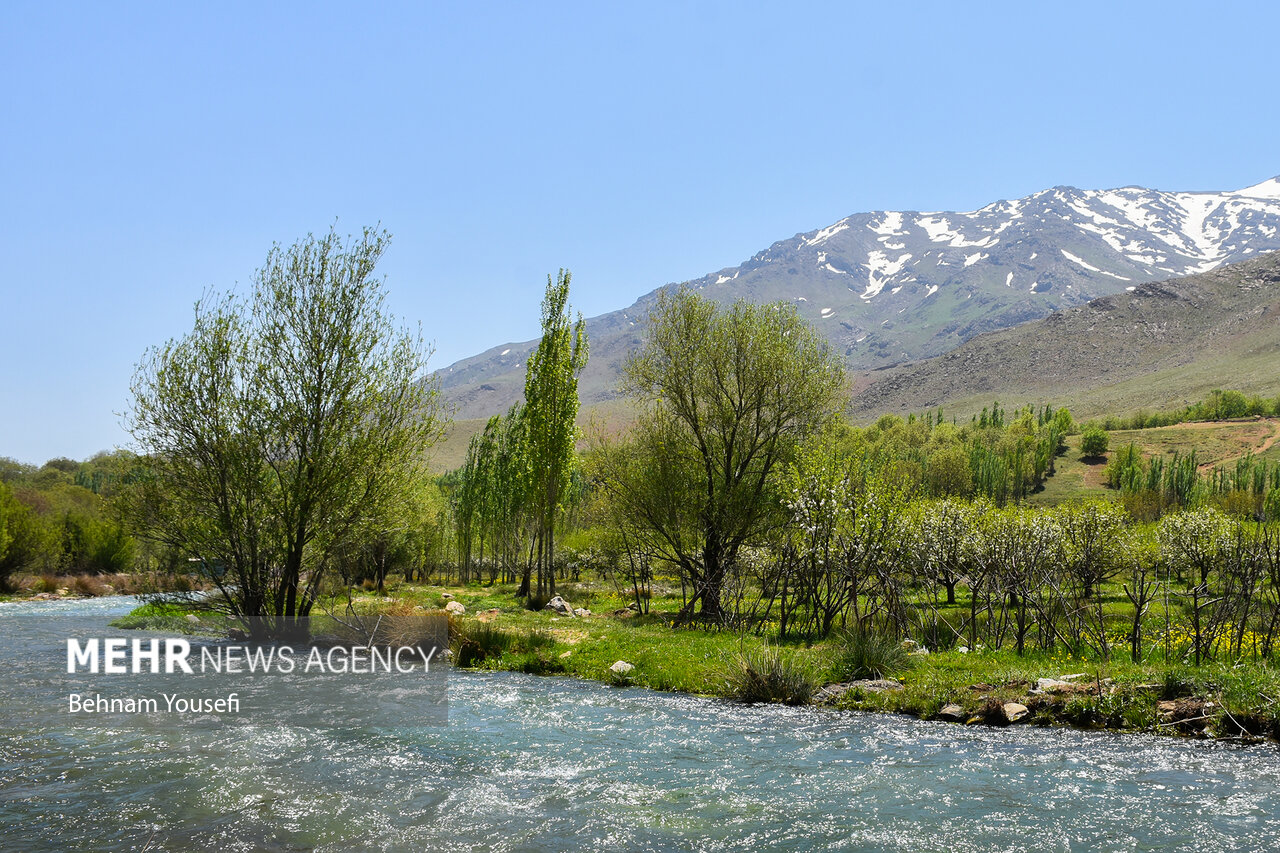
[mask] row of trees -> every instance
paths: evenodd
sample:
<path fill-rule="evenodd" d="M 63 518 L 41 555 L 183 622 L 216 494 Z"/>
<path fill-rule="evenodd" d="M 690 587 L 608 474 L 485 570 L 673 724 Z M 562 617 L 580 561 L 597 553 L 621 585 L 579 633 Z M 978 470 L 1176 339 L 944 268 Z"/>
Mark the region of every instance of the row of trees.
<path fill-rule="evenodd" d="M 908 614 L 922 613 L 913 602 L 932 577 L 945 592 L 945 604 L 957 605 L 957 589 L 968 589 L 971 612 L 966 629 L 1023 648 L 1034 625 L 1041 643 L 1068 636 L 1077 646 L 1087 631 L 1079 617 L 1123 560 L 1102 548 L 1124 540 L 1125 511 L 1116 505 L 1092 504 L 1048 515 L 1014 507 L 1049 476 L 1074 424 L 1069 411 L 1044 407 L 1008 411 L 996 403 L 962 426 L 939 411 L 905 419 L 887 416 L 864 430 L 842 422 L 843 373 L 825 344 L 787 306 L 714 306 L 691 291 L 662 293 L 654 308 L 645 345 L 627 364 L 625 388 L 641 412 L 637 424 L 622 437 L 597 437 L 585 458 L 581 500 L 606 570 L 616 569 L 638 595 L 658 572 L 676 576 L 687 593 L 680 620 L 748 624 L 776 619 L 782 633 L 825 634 L 836 624 L 864 627 L 868 618 L 888 616 L 897 631 Z M 475 513 L 459 515 L 459 542 L 488 542 L 492 579 L 527 558 L 528 521 L 521 518 L 519 463 L 519 409 L 494 421 L 473 444 L 456 494 L 476 494 Z M 925 558 L 923 546 L 902 547 L 923 532 L 938 538 L 964 530 L 988 533 L 987 551 L 949 539 L 953 559 Z M 1106 432 L 1090 427 L 1085 452 L 1096 456 L 1106 451 Z M 1044 613 L 1074 614 L 1065 623 L 1041 621 Z M 1069 582 L 1040 569 L 1067 565 Z M 959 554 L 987 554 L 968 565 L 957 564 Z M 978 504 L 921 500 L 981 498 Z M 982 523 L 971 522 L 972 506 L 981 506 Z M 467 520 L 484 519 L 473 538 Z"/>
<path fill-rule="evenodd" d="M 1219 465 L 1207 470 L 1200 465 L 1194 450 L 1184 454 L 1176 451 L 1168 456 L 1144 457 L 1135 444 L 1131 443 L 1112 452 L 1106 468 L 1107 484 L 1122 493 L 1127 503 L 1144 516 L 1153 518 L 1168 510 L 1188 508 L 1215 502 L 1225 506 L 1236 514 L 1248 514 L 1259 520 L 1280 520 L 1280 465 L 1247 454 L 1229 465 Z"/>
<path fill-rule="evenodd" d="M 529 359 L 524 400 L 502 417 L 491 417 L 483 430 L 470 441 L 463 468 L 446 478 L 454 514 L 460 580 L 466 582 L 487 566 L 490 581 L 519 579 L 518 595 L 541 601 L 555 594 L 556 538 L 566 512 L 576 504 L 581 488 L 577 452 L 578 377 L 587 362 L 588 347 L 583 318 L 571 319 L 568 301 L 570 274 L 563 269 L 555 280 L 549 278 L 542 306 L 542 339 Z"/>
<path fill-rule="evenodd" d="M 1204 399 L 1182 408 L 1155 412 L 1140 410 L 1129 416 L 1105 416 L 1098 425 L 1107 430 L 1132 430 L 1165 426 L 1196 421 L 1215 421 L 1254 417 L 1280 417 L 1280 397 L 1268 399 L 1257 395 L 1247 395 L 1237 390 L 1214 389 Z"/>
<path fill-rule="evenodd" d="M 960 642 L 994 646 L 1089 649 L 1106 658 L 1121 641 L 1136 661 L 1145 654 L 1144 635 L 1155 621 L 1166 643 L 1177 642 L 1174 627 L 1186 624 L 1189 645 L 1163 651 L 1203 658 L 1216 653 L 1272 655 L 1280 626 L 1280 528 L 1235 520 L 1211 508 L 1170 514 L 1156 526 L 1134 524 L 1120 505 L 1103 501 L 1064 504 L 1051 510 L 948 499 L 907 499 L 903 491 L 867 474 L 858 460 L 804 459 L 792 475 L 792 524 L 755 560 L 753 589 L 760 591 L 740 612 L 749 619 L 777 618 L 780 632 L 819 638 L 837 627 L 927 637 L 945 647 Z"/>

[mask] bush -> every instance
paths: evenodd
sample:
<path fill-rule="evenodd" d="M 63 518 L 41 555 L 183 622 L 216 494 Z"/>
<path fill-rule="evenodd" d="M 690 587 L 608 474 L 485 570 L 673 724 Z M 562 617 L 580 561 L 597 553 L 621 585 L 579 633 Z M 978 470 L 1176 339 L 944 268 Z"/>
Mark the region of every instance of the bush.
<path fill-rule="evenodd" d="M 71 584 L 71 590 L 77 594 L 92 597 L 107 595 L 111 592 L 110 587 L 103 581 L 95 577 L 87 575 L 79 575 L 74 578 Z"/>
<path fill-rule="evenodd" d="M 474 621 L 459 621 L 454 623 L 455 633 L 451 643 L 454 665 L 460 667 L 476 667 L 489 658 L 500 657 L 514 646 L 515 636 L 490 623 Z"/>
<path fill-rule="evenodd" d="M 192 627 L 186 617 L 188 610 L 179 605 L 161 602 L 149 602 L 110 622 L 111 627 L 136 630 L 146 630 L 179 633 L 184 633 Z"/>
<path fill-rule="evenodd" d="M 909 668 L 911 660 L 901 643 L 895 639 L 869 632 L 848 634 L 844 638 L 836 660 L 834 675 L 837 681 L 846 681 L 858 679 L 882 679 L 898 674 Z"/>
<path fill-rule="evenodd" d="M 529 627 L 523 635 L 519 637 L 516 644 L 522 649 L 529 652 L 553 648 L 556 642 L 553 636 L 549 632 L 537 627 Z"/>
<path fill-rule="evenodd" d="M 1166 700 L 1170 700 L 1182 698 L 1194 695 L 1197 691 L 1198 686 L 1195 678 L 1189 674 L 1171 669 L 1164 673 L 1159 690 L 1159 698 Z"/>
<path fill-rule="evenodd" d="M 35 579 L 30 585 L 30 590 L 37 593 L 55 593 L 62 585 L 58 577 L 51 574 L 46 573 Z"/>
<path fill-rule="evenodd" d="M 804 668 L 782 654 L 778 649 L 766 646 L 758 652 L 743 652 L 738 655 L 728 677 L 731 695 L 740 701 L 750 703 L 767 702 L 771 703 L 778 702 L 789 705 L 801 705 L 809 702 L 816 688 L 814 680 Z"/>
<path fill-rule="evenodd" d="M 1081 441 L 1082 456 L 1086 458 L 1098 458 L 1104 456 L 1108 450 L 1109 438 L 1107 432 L 1096 425 L 1090 425 L 1084 429 Z"/>
<path fill-rule="evenodd" d="M 472 620 L 457 620 L 452 623 L 454 627 L 451 645 L 454 665 L 460 667 L 476 667 L 491 659 L 500 658 L 508 653 L 521 655 L 516 667 L 519 671 L 536 674 L 564 671 L 563 662 L 552 653 L 557 641 L 551 634 L 539 628 L 531 627 L 520 633 L 500 628 L 492 623 Z"/>
<path fill-rule="evenodd" d="M 424 651 L 430 646 L 444 641 L 448 633 L 446 626 L 448 616 L 441 611 L 421 609 L 407 603 L 401 602 L 386 607 L 382 612 L 382 619 L 373 642 L 395 648 L 404 647 L 422 647 Z"/>

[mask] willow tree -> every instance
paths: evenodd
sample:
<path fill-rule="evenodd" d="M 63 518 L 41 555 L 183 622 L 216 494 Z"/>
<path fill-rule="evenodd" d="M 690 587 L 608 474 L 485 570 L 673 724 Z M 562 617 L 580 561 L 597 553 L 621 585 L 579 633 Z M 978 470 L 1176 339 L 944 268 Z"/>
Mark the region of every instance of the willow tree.
<path fill-rule="evenodd" d="M 301 638 L 309 634 L 309 617 L 327 569 L 360 538 L 378 534 L 377 525 L 409 487 L 440 427 L 436 388 L 425 372 L 428 353 L 419 335 L 401 328 L 386 309 L 384 284 L 373 272 L 390 239 L 384 231 L 366 229 L 359 237 L 309 236 L 288 248 L 273 246 L 247 298 L 229 294 L 197 302 L 192 332 L 147 351 L 134 377 L 129 429 L 143 454 L 147 473 L 133 493 L 132 509 L 145 534 L 204 564 L 222 595 L 212 599 L 256 638 Z"/>
<path fill-rule="evenodd" d="M 549 276 L 541 310 L 542 337 L 536 350 L 530 355 L 526 377 L 524 416 L 529 467 L 532 478 L 530 494 L 536 517 L 536 555 L 538 597 L 554 594 L 554 560 L 555 526 L 569 491 L 577 435 L 576 422 L 579 406 L 578 377 L 587 362 L 588 350 L 585 322 L 579 313 L 576 323 L 571 320 L 568 299 L 571 274 L 562 268 L 554 280 Z M 530 579 L 526 572 L 518 594 L 529 595 Z"/>
<path fill-rule="evenodd" d="M 614 469 L 610 480 L 615 497 L 647 530 L 655 553 L 677 566 L 695 590 L 682 615 L 687 618 L 699 601 L 701 618 L 717 624 L 725 620 L 721 596 L 727 573 L 734 569 L 740 549 L 777 521 L 778 502 L 769 494 L 772 478 L 797 445 L 841 408 L 844 398 L 844 372 L 827 343 L 788 304 L 754 305 L 741 301 L 722 309 L 688 289 L 661 293 L 650 315 L 645 345 L 627 360 L 624 386 L 643 411 L 634 432 L 632 464 Z M 660 470 L 671 487 L 654 488 L 634 477 L 651 475 Z M 672 494 L 682 495 L 679 505 L 672 505 Z M 663 459 L 645 460 L 656 453 Z"/>

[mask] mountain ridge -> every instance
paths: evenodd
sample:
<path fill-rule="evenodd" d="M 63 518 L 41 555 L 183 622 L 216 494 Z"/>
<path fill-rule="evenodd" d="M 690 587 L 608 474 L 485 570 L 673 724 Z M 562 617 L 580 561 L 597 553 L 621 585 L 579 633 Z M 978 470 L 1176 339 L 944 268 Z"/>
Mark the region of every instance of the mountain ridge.
<path fill-rule="evenodd" d="M 587 319 L 592 355 L 579 386 L 586 404 L 612 400 L 625 356 L 641 343 L 642 326 L 656 293 L 666 287 L 689 286 L 722 303 L 742 297 L 755 302 L 789 301 L 828 338 L 853 372 L 880 369 L 945 353 L 980 334 L 1009 327 L 1153 281 L 1200 273 L 1280 248 L 1280 176 L 1240 190 L 1221 192 L 1167 192 L 1136 187 L 1094 191 L 1059 185 L 1020 199 L 997 201 L 969 212 L 875 211 L 853 214 L 832 224 L 777 241 L 736 267 L 725 267 L 700 278 L 655 289 L 626 308 Z M 461 418 L 483 417 L 503 411 L 522 396 L 524 364 L 537 341 L 501 344 L 436 372 L 445 396 Z"/>

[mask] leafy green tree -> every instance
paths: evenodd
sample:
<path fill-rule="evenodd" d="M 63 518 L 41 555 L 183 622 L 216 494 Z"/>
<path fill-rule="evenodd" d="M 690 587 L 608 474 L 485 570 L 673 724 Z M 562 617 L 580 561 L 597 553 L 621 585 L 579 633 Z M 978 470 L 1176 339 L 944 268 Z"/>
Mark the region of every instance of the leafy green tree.
<path fill-rule="evenodd" d="M 19 482 L 30 479 L 35 473 L 37 469 L 33 466 L 18 461 L 9 457 L 0 457 L 0 482 L 7 483 Z"/>
<path fill-rule="evenodd" d="M 373 272 L 390 239 L 385 232 L 367 229 L 358 237 L 310 236 L 287 248 L 276 245 L 255 277 L 250 300 L 227 295 L 197 303 L 193 331 L 147 352 L 134 378 L 130 429 L 146 461 L 146 475 L 133 490 L 132 514 L 145 534 L 205 563 L 223 595 L 218 600 L 256 638 L 304 638 L 309 632 L 309 620 L 324 574 L 331 565 L 410 484 L 440 426 L 435 387 L 425 373 L 427 353 L 419 336 L 399 327 L 385 309 L 385 290 Z"/>
<path fill-rule="evenodd" d="M 493 583 L 501 570 L 504 580 L 512 575 L 519 560 L 520 542 L 529 513 L 532 476 L 529 459 L 527 420 L 524 405 L 517 403 L 504 417 L 492 416 L 482 431 L 472 437 L 463 467 L 455 474 L 452 503 L 458 536 L 461 573 L 464 582 L 471 578 L 473 549 L 478 550 L 481 564 L 488 545 L 490 578 Z M 522 577 L 526 595 L 531 566 L 527 561 Z"/>
<path fill-rule="evenodd" d="M 924 480 L 930 494 L 937 497 L 950 496 L 967 496 L 972 490 L 972 475 L 969 454 L 960 439 L 957 429 L 950 424 L 938 424 L 931 432 L 924 456 Z"/>
<path fill-rule="evenodd" d="M 62 518 L 62 543 L 64 568 L 74 572 L 89 573 L 116 573 L 128 571 L 134 564 L 134 542 L 119 523 L 78 511 L 69 511 Z"/>
<path fill-rule="evenodd" d="M 775 522 L 778 505 L 768 492 L 773 473 L 788 459 L 798 441 L 809 435 L 842 407 L 845 389 L 843 368 L 824 340 L 788 304 L 754 305 L 741 301 L 722 309 L 688 289 L 660 293 L 651 314 L 645 345 L 627 361 L 624 386 L 643 411 L 635 430 L 635 454 L 662 457 L 615 468 L 614 493 L 630 507 L 629 517 L 643 519 L 663 553 L 691 582 L 695 592 L 681 615 L 686 618 L 699 601 L 701 618 L 714 623 L 724 622 L 721 595 L 727 574 L 734 569 L 741 548 Z M 670 491 L 655 495 L 653 486 L 631 480 L 629 475 L 653 474 L 657 470 Z M 673 495 L 682 499 L 682 506 L 672 507 Z"/>
<path fill-rule="evenodd" d="M 554 595 L 555 526 L 569 488 L 577 433 L 575 424 L 579 406 L 577 390 L 578 376 L 587 363 L 588 347 L 584 321 L 579 313 L 576 322 L 571 321 L 568 299 L 571 275 L 562 269 L 554 280 L 549 276 L 542 307 L 542 337 L 537 348 L 530 356 L 526 377 L 524 413 L 530 470 L 533 478 L 530 494 L 535 508 L 537 524 L 537 596 Z M 526 596 L 529 592 L 529 581 L 526 576 L 520 592 Z"/>
<path fill-rule="evenodd" d="M 1084 429 L 1081 440 L 1082 455 L 1086 458 L 1099 458 L 1105 455 L 1108 449 L 1109 437 L 1106 431 L 1099 426 L 1091 424 Z"/>

